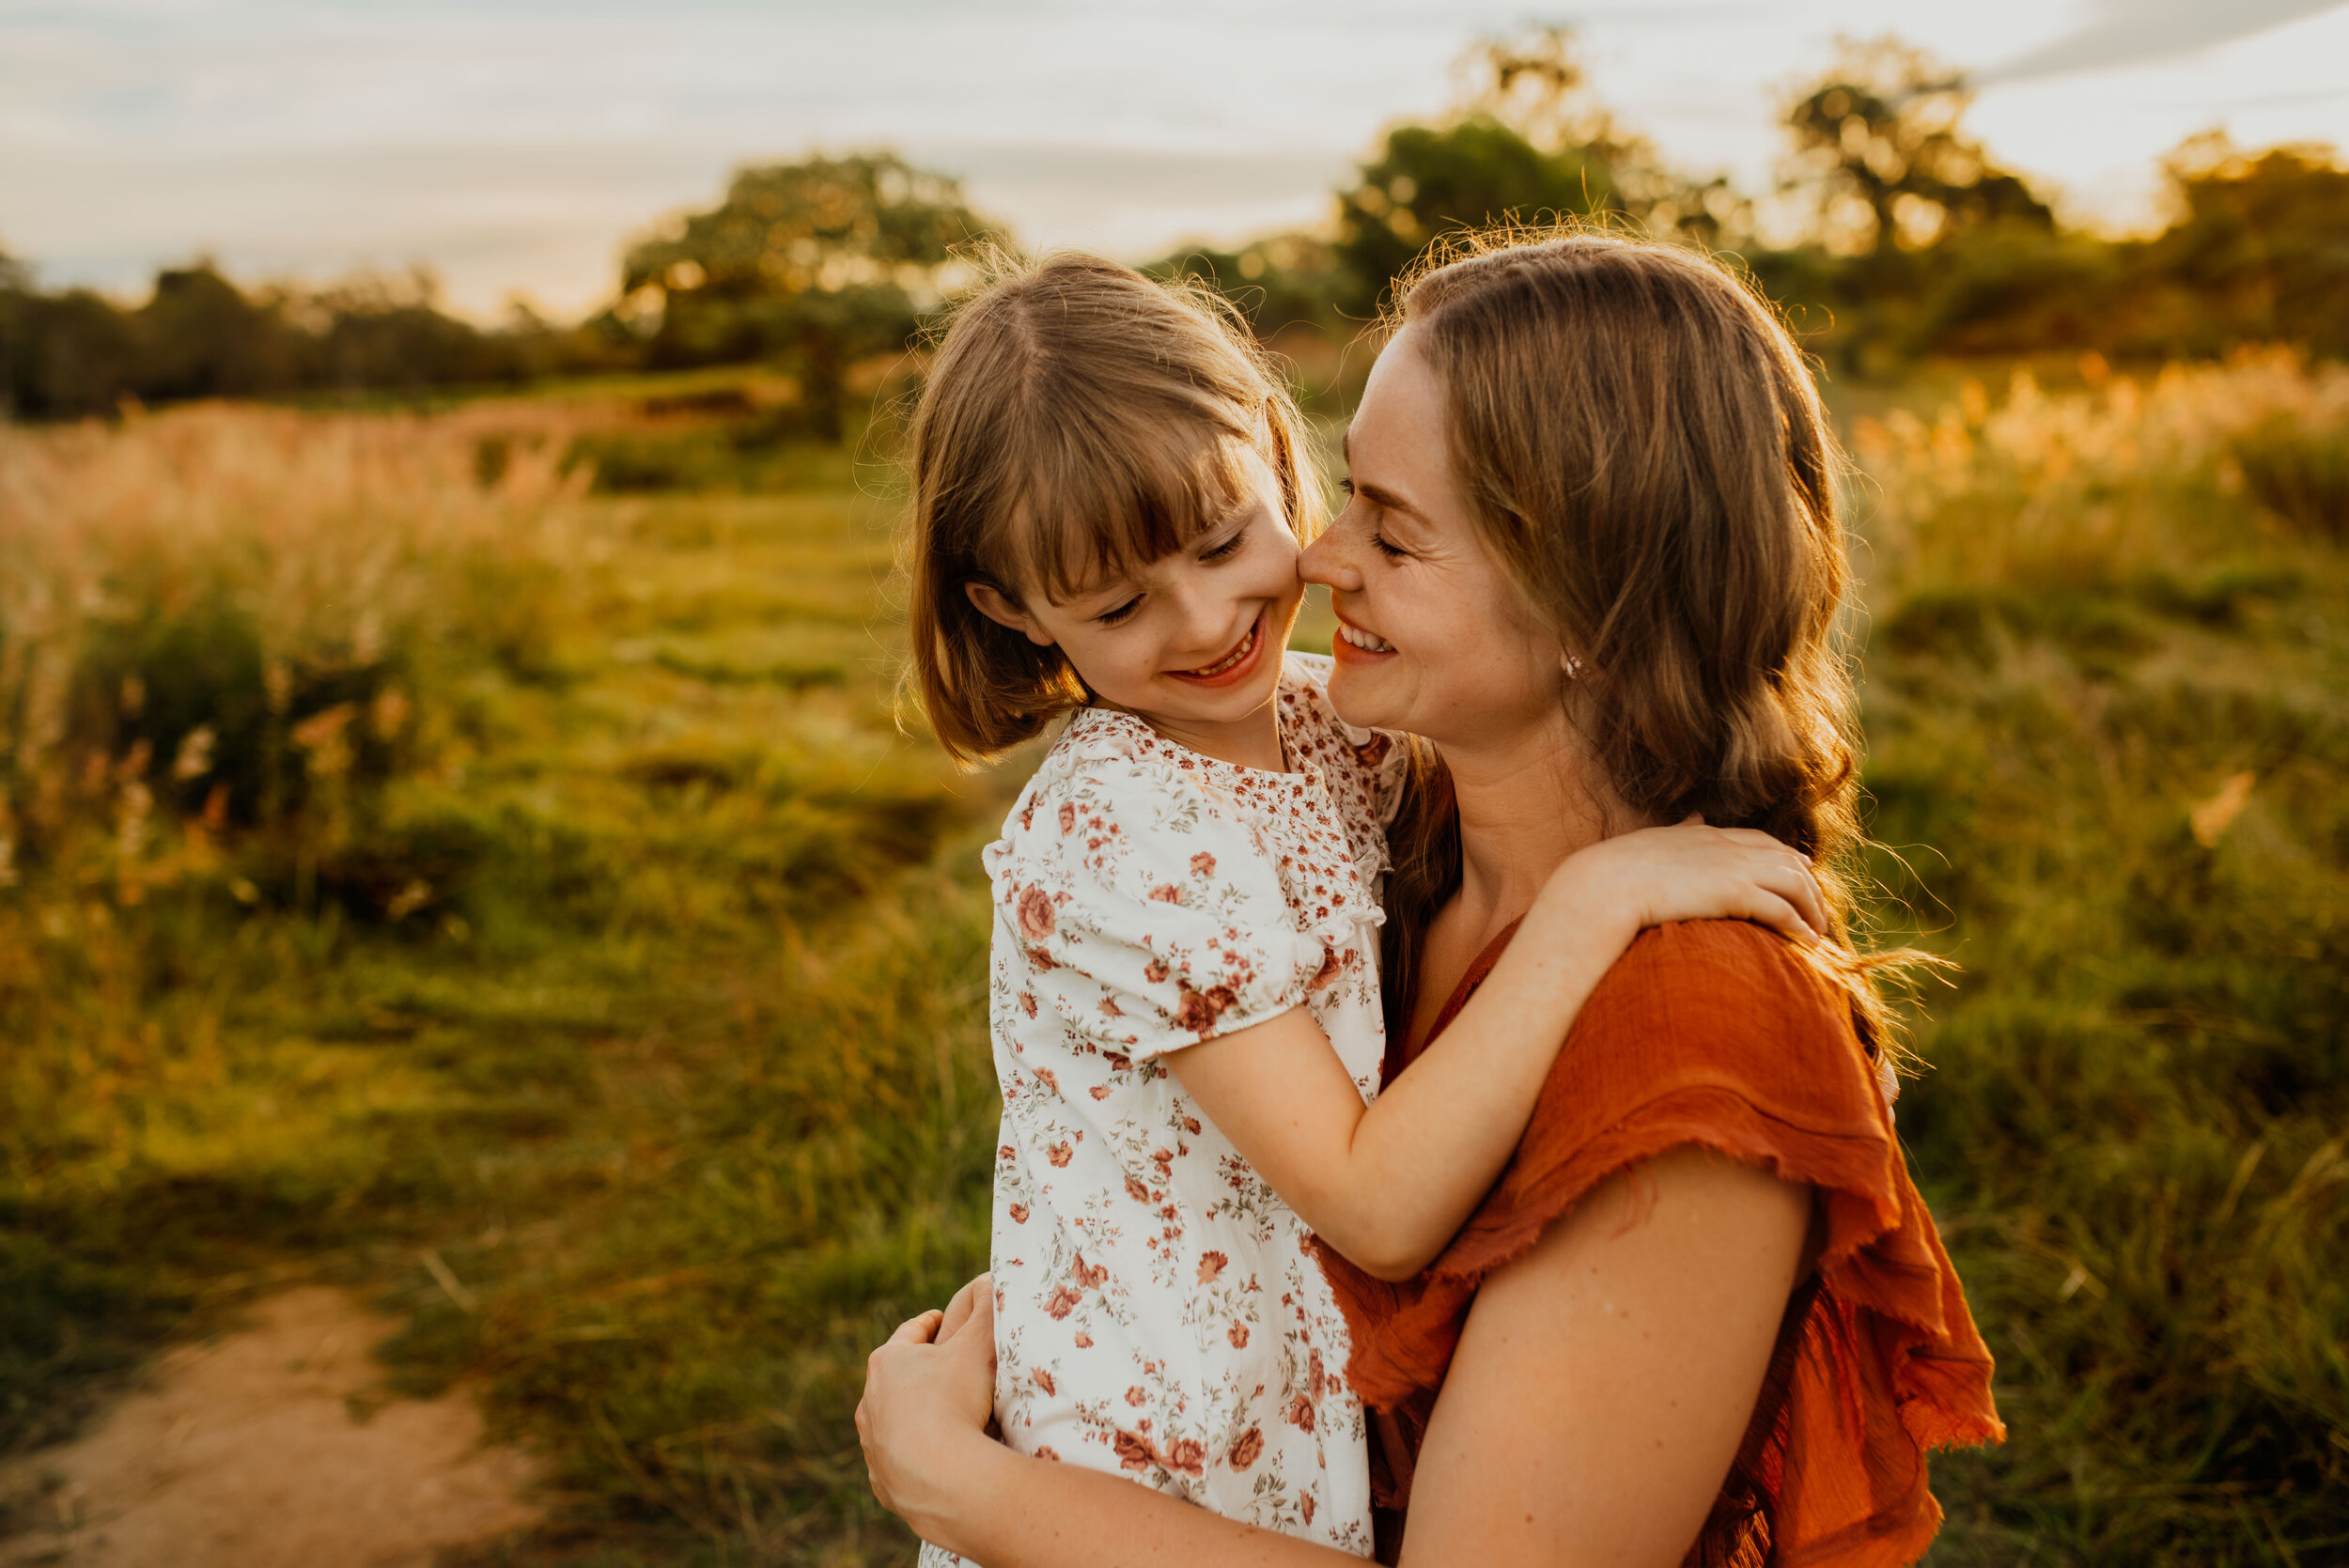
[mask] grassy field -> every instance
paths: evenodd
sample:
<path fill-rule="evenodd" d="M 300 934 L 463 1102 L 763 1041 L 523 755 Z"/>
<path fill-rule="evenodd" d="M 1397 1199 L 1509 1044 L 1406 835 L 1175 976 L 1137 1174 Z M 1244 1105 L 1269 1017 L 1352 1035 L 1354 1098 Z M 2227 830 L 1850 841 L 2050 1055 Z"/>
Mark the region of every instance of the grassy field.
<path fill-rule="evenodd" d="M 0 1445 L 58 1436 L 162 1339 L 298 1278 L 351 1283 L 406 1315 L 389 1357 L 406 1388 L 476 1387 L 494 1426 L 549 1456 L 556 1520 L 510 1562 L 902 1563 L 910 1544 L 867 1500 L 848 1417 L 869 1343 L 982 1265 L 994 1108 L 982 1017 L 985 913 L 974 861 L 1019 772 L 957 780 L 894 723 L 886 471 L 801 443 L 748 394 L 697 384 L 397 416 L 199 409 L 103 428 L 0 434 Z M 2011 1444 L 1943 1463 L 1944 1563 L 2349 1562 L 2349 379 L 2254 359 L 2046 396 L 2031 385 L 1862 398 L 1868 704 L 1885 927 L 1957 957 L 1955 989 L 1931 994 L 1901 1123 L 1997 1353 Z"/>

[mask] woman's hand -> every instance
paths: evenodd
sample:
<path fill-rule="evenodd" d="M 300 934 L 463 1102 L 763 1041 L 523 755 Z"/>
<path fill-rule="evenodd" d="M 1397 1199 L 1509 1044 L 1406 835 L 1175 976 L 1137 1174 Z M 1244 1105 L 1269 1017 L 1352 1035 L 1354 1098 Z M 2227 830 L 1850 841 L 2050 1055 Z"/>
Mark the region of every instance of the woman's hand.
<path fill-rule="evenodd" d="M 992 1417 L 994 1372 L 992 1277 L 983 1274 L 961 1289 L 944 1312 L 931 1311 L 903 1324 L 868 1359 L 868 1380 L 854 1417 L 877 1499 L 927 1539 L 937 1540 L 948 1532 L 943 1524 L 965 1496 L 974 1443 L 993 1447 L 987 1435 Z"/>
<path fill-rule="evenodd" d="M 1565 900 L 1577 910 L 1628 921 L 1633 932 L 1670 922 L 1725 918 L 1753 920 L 1805 946 L 1829 933 L 1830 922 L 1807 857 L 1758 830 L 1716 830 L 1693 815 L 1680 825 L 1642 830 L 1611 837 L 1568 857 L 1553 874 L 1540 897 Z"/>

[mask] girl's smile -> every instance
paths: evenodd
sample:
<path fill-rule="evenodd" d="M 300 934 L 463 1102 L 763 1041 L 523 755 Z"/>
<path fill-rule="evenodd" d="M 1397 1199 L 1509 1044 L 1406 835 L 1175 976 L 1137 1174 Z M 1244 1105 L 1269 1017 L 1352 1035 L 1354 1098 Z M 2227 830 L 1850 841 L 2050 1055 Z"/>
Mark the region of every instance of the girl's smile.
<path fill-rule="evenodd" d="M 1261 610 L 1239 643 L 1232 650 L 1209 664 L 1196 669 L 1168 672 L 1172 677 L 1203 688 L 1221 688 L 1239 684 L 1247 680 L 1258 668 L 1266 643 L 1264 632 L 1268 611 Z"/>

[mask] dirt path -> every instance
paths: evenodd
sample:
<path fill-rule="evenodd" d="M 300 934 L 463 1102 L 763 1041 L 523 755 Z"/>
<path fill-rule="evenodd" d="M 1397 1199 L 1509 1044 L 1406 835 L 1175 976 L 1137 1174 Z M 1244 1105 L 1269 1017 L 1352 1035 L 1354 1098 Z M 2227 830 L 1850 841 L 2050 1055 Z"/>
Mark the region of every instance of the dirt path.
<path fill-rule="evenodd" d="M 428 1402 L 384 1400 L 381 1371 L 367 1353 L 397 1326 L 337 1290 L 305 1286 L 261 1303 L 249 1328 L 168 1355 L 146 1389 L 126 1399 L 80 1440 L 0 1467 L 0 1500 L 22 1500 L 14 1514 L 23 1532 L 0 1541 L 0 1568 L 428 1568 L 438 1548 L 482 1541 L 537 1522 L 538 1511 L 521 1499 L 532 1465 L 518 1452 L 481 1447 L 482 1418 L 461 1392 Z"/>

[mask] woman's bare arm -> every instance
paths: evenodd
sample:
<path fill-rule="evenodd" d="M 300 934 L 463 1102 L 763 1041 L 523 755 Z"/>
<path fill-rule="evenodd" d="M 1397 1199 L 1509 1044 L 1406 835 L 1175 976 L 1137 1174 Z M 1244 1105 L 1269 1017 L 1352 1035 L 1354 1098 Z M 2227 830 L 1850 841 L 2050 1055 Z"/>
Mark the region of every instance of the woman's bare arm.
<path fill-rule="evenodd" d="M 1801 1261 L 1812 1208 L 1812 1191 L 1717 1156 L 1684 1148 L 1598 1187 L 1526 1257 L 1495 1276 L 1480 1291 L 1439 1396 L 1418 1463 L 1402 1560 L 1407 1565 L 1474 1562 L 1481 1568 L 1677 1567 L 1701 1530 L 1750 1420 Z"/>
<path fill-rule="evenodd" d="M 1688 824 L 1620 835 L 1580 851 L 1558 866 L 1525 917 L 1517 938 L 1456 1020 L 1367 1109 L 1311 1014 L 1303 1008 L 1167 1056 L 1168 1065 L 1211 1121 L 1318 1235 L 1363 1270 L 1384 1280 L 1405 1280 L 1432 1261 L 1483 1199 L 1518 1142 L 1556 1057 L 1584 1001 L 1642 928 L 1669 921 L 1747 917 L 1801 940 L 1828 924 L 1803 857 L 1763 833 Z"/>
<path fill-rule="evenodd" d="M 1553 1568 L 1677 1568 L 1700 1530 L 1750 1420 L 1797 1272 L 1812 1208 L 1810 1191 L 1715 1156 L 1683 1149 L 1602 1185 L 1526 1257 L 1486 1282 L 1452 1364 L 1417 1467 L 1404 1563 Z M 1235 1523 L 1114 1476 L 1019 1455 L 982 1436 L 991 1385 L 991 1312 L 983 1307 L 959 1334 L 934 1346 L 935 1316 L 915 1320 L 876 1356 L 858 1420 L 878 1496 L 927 1538 L 994 1568 L 1328 1568 L 1352 1560 L 1327 1548 Z"/>

